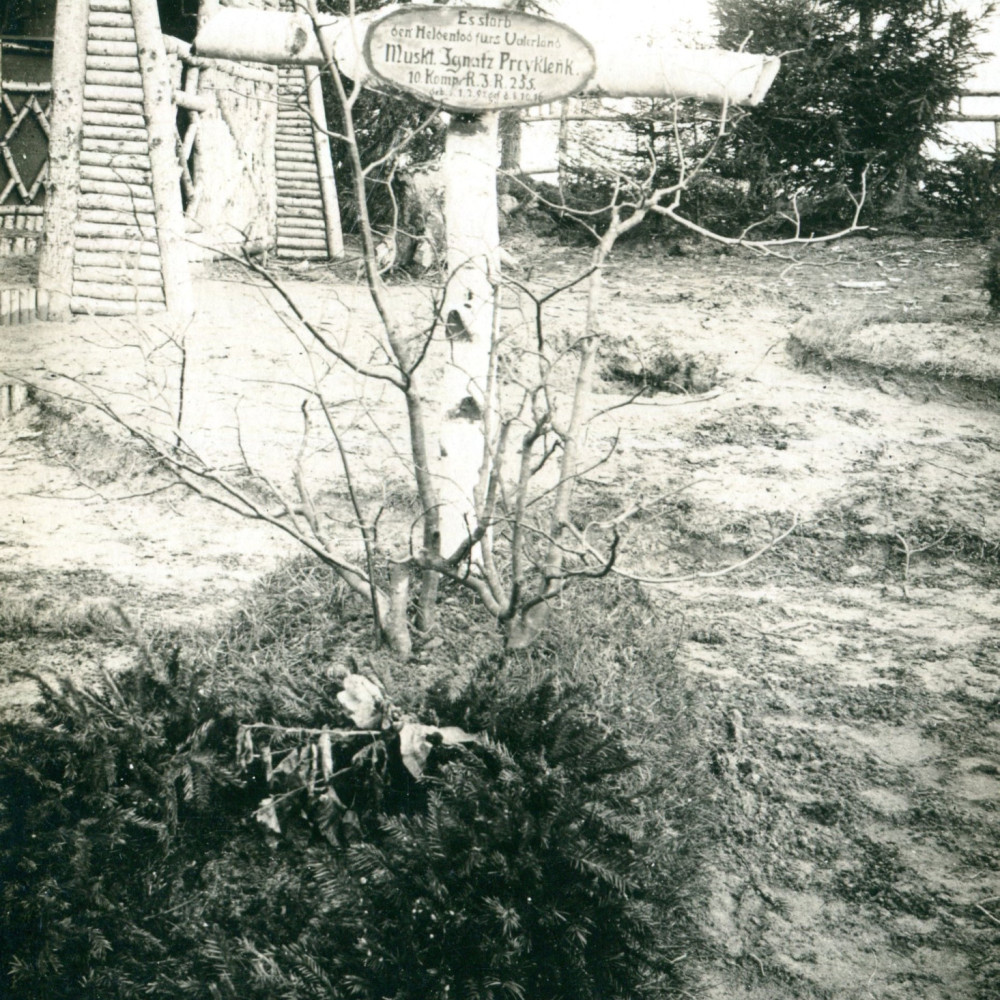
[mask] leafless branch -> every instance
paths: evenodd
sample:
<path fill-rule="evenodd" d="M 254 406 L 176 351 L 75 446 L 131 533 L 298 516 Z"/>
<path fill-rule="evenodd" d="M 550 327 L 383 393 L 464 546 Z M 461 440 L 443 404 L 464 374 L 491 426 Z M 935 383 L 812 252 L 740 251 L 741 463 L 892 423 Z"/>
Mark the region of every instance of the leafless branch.
<path fill-rule="evenodd" d="M 649 577 L 631 573 L 618 569 L 614 570 L 616 575 L 634 582 L 652 586 L 664 586 L 701 579 L 712 579 L 726 576 L 755 562 L 778 545 L 795 531 L 799 524 L 799 516 L 795 514 L 791 525 L 765 545 L 743 559 L 714 570 L 698 571 L 666 577 Z"/>

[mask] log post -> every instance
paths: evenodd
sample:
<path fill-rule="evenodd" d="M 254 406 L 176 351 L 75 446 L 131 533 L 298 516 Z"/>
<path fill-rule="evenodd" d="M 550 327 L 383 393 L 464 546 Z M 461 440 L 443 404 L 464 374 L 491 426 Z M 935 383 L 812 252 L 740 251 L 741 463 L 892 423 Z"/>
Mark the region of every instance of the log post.
<path fill-rule="evenodd" d="M 181 201 L 180 168 L 176 154 L 176 115 L 173 99 L 173 81 L 154 0 L 132 0 L 133 18 L 143 90 L 143 104 L 148 133 L 151 183 L 156 212 L 156 225 L 167 311 L 188 317 L 193 311 L 193 293 L 184 235 L 184 219 Z"/>
<path fill-rule="evenodd" d="M 483 415 L 492 402 L 486 398 L 492 343 L 495 299 L 500 280 L 499 241 L 497 197 L 498 112 L 453 117 L 448 127 L 442 166 L 444 181 L 444 210 L 447 239 L 447 285 L 442 309 L 449 349 L 440 393 L 444 402 L 439 419 L 441 498 L 446 515 L 442 517 L 442 554 L 449 555 L 463 543 L 475 522 L 474 491 L 488 453 L 483 431 Z"/>
<path fill-rule="evenodd" d="M 73 280 L 75 225 L 79 195 L 80 169 L 80 151 L 83 122 L 83 88 L 86 66 L 89 0 L 60 0 L 56 12 L 49 139 L 48 178 L 45 212 L 45 229 L 39 263 L 39 289 L 48 295 L 48 319 L 69 319 Z"/>
<path fill-rule="evenodd" d="M 327 127 L 327 120 L 322 88 L 321 72 L 316 68 L 308 65 L 305 70 L 309 113 L 314 123 L 313 134 L 315 157 L 322 200 L 328 253 L 332 258 L 343 259 L 345 252 L 338 199 Z"/>
<path fill-rule="evenodd" d="M 500 165 L 502 173 L 498 182 L 498 193 L 503 196 L 510 195 L 513 186 L 510 174 L 519 172 L 522 159 L 522 122 L 520 112 L 514 110 L 501 112 L 499 123 L 500 143 Z"/>

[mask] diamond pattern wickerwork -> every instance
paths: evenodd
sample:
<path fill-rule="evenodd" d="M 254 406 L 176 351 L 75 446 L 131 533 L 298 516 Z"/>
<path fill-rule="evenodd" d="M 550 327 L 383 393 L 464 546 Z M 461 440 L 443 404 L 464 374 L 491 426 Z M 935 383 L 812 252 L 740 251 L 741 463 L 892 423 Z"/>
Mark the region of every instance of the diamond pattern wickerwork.
<path fill-rule="evenodd" d="M 48 114 L 51 97 L 51 85 L 44 83 L 25 84 L 4 80 L 0 89 L 0 205 L 31 205 L 36 203 L 47 179 L 49 122 Z"/>

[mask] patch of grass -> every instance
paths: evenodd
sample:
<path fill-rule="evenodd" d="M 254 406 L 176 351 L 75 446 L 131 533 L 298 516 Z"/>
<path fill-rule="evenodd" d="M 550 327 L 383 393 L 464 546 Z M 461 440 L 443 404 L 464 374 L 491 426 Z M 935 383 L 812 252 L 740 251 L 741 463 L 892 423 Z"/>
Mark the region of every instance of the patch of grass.
<path fill-rule="evenodd" d="M 0 584 L 0 641 L 29 637 L 41 637 L 57 639 L 76 638 L 94 638 L 117 642 L 132 629 L 120 606 L 107 598 L 79 597 L 54 593 L 50 590 L 14 591 Z"/>
<path fill-rule="evenodd" d="M 829 686 L 819 684 L 811 690 L 809 704 L 806 710 L 809 715 L 835 719 L 865 722 L 883 722 L 898 726 L 912 720 L 927 710 L 929 699 L 923 692 L 915 691 L 912 686 L 890 683 L 880 683 L 870 686 L 849 687 L 844 685 Z"/>
<path fill-rule="evenodd" d="M 929 887 L 905 863 L 898 848 L 890 844 L 882 844 L 865 836 L 858 836 L 853 845 L 857 853 L 851 866 L 837 872 L 834 882 L 838 895 L 849 902 L 877 904 L 892 912 L 905 913 L 923 919 L 935 917 L 939 907 L 944 901 L 939 894 Z"/>
<path fill-rule="evenodd" d="M 73 403 L 55 396 L 38 393 L 36 397 L 37 408 L 33 422 L 33 429 L 39 432 L 46 457 L 56 464 L 70 467 L 78 475 L 81 485 L 96 489 L 111 483 L 126 481 L 150 475 L 157 471 L 158 459 L 136 441 L 121 432 L 113 432 L 95 421 L 93 412 L 88 412 L 82 404 Z"/>
<path fill-rule="evenodd" d="M 760 566 L 754 565 L 740 572 L 743 579 L 757 579 L 775 560 L 780 561 L 782 574 L 797 573 L 809 578 L 841 583 L 853 580 L 847 571 L 860 565 L 868 569 L 867 579 L 896 585 L 916 582 L 937 569 L 952 574 L 956 562 L 968 573 L 990 584 L 996 577 L 1000 559 L 1000 541 L 984 534 L 979 527 L 960 523 L 957 517 L 948 517 L 936 509 L 920 515 L 917 510 L 928 507 L 926 498 L 902 495 L 893 499 L 888 487 L 878 496 L 879 503 L 900 511 L 894 520 L 892 508 L 872 517 L 867 498 L 863 495 L 829 504 L 808 522 L 802 525 Z"/>
<path fill-rule="evenodd" d="M 734 444 L 745 447 L 766 446 L 781 450 L 787 448 L 789 439 L 802 439 L 804 435 L 800 426 L 786 422 L 776 423 L 782 412 L 778 407 L 763 407 L 756 404 L 747 404 L 727 410 L 716 419 L 703 420 L 697 423 L 694 437 L 699 445 Z"/>
<path fill-rule="evenodd" d="M 944 697 L 977 715 L 981 715 L 987 722 L 1000 719 L 1000 695 L 978 697 L 964 688 L 953 688 L 945 692 Z M 984 654 L 983 650 L 978 650 L 973 656 L 973 661 L 979 669 L 983 669 L 979 660 L 985 659 L 989 663 L 996 663 L 995 652 L 988 652 Z"/>
<path fill-rule="evenodd" d="M 980 323 L 976 325 L 960 325 L 953 320 L 912 322 L 903 321 L 899 316 L 876 321 L 862 313 L 848 310 L 829 315 L 807 317 L 797 324 L 790 339 L 790 349 L 799 362 L 823 361 L 829 364 L 852 362 L 880 370 L 927 378 L 966 379 L 991 384 L 1000 382 L 1000 330 Z"/>

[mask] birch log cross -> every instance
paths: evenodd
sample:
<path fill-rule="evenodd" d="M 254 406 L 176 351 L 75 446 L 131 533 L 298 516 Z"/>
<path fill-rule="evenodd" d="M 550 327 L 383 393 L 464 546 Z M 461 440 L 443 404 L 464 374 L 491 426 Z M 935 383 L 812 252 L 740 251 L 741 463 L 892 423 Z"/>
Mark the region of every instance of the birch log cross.
<path fill-rule="evenodd" d="M 317 15 L 314 0 L 306 0 L 297 13 L 221 8 L 203 22 L 194 44 L 198 55 L 271 64 L 297 63 L 332 66 L 357 86 L 400 92 L 450 111 L 443 162 L 447 279 L 442 310 L 450 353 L 441 395 L 446 404 L 430 426 L 437 438 L 432 471 L 438 503 L 428 519 L 439 522 L 423 538 L 431 557 L 449 556 L 468 546 L 476 523 L 476 495 L 485 481 L 492 451 L 481 416 L 489 407 L 488 393 L 500 272 L 497 198 L 498 122 L 500 110 L 547 103 L 576 94 L 609 97 L 694 98 L 724 104 L 756 104 L 764 97 L 780 66 L 778 58 L 733 52 L 668 48 L 640 39 L 631 25 L 609 22 L 598 37 L 587 38 L 564 23 L 514 11 L 511 0 L 488 0 L 478 6 L 413 4 L 343 17 Z"/>

